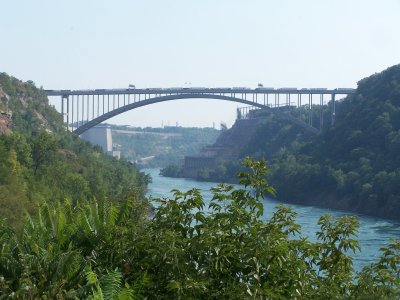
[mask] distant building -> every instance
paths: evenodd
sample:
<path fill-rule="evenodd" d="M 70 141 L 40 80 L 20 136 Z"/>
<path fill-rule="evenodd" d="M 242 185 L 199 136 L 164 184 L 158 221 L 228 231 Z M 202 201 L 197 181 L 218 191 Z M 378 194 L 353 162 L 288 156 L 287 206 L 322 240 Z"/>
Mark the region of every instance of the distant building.
<path fill-rule="evenodd" d="M 79 136 L 84 140 L 90 142 L 91 144 L 100 146 L 107 155 L 113 156 L 118 158 L 119 160 L 120 156 L 120 151 L 113 151 L 113 145 L 111 127 L 108 125 L 96 125 L 98 126 L 93 127 L 86 131 L 82 134 Z"/>

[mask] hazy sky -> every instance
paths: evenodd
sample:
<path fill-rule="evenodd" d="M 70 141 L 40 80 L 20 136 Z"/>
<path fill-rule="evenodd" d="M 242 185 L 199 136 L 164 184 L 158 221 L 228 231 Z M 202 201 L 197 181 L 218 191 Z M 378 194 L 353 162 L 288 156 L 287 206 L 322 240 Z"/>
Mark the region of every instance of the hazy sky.
<path fill-rule="evenodd" d="M 130 83 L 140 87 L 179 87 L 190 81 L 191 86 L 219 87 L 240 86 L 256 87 L 257 83 L 275 87 L 355 87 L 358 80 L 400 62 L 400 0 L 324 0 L 277 0 L 273 1 L 265 0 L 116 0 L 112 1 L 90 0 L 71 0 L 67 1 L 51 0 L 2 0 L 0 23 L 0 70 L 23 80 L 31 80 L 47 89 L 126 88 Z M 184 126 L 210 126 L 224 121 L 230 126 L 235 118 L 237 103 L 198 99 L 168 102 L 149 106 L 128 112 L 112 119 L 108 122 L 141 126 L 161 126 L 162 122 L 173 125 L 177 122 Z"/>

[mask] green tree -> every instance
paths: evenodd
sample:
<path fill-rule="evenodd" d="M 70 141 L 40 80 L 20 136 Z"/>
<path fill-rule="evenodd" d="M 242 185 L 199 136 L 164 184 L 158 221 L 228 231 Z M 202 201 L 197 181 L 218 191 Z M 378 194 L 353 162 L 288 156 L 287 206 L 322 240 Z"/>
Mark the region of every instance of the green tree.
<path fill-rule="evenodd" d="M 47 164 L 50 164 L 55 157 L 55 155 L 57 148 L 57 142 L 55 138 L 50 134 L 42 130 L 35 139 L 34 137 L 32 148 L 32 154 L 34 174 L 37 175 L 40 169 Z"/>

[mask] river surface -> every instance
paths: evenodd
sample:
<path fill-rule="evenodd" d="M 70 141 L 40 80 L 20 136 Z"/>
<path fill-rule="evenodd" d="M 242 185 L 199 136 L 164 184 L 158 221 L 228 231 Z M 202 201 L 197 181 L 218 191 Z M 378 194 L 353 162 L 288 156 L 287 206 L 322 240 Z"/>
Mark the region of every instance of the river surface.
<path fill-rule="evenodd" d="M 391 238 L 400 239 L 400 222 L 396 222 L 389 220 L 375 218 L 362 215 L 358 215 L 360 223 L 358 238 L 361 247 L 361 251 L 354 255 L 354 266 L 356 270 L 361 270 L 362 267 L 377 260 L 380 256 L 380 247 L 387 245 Z M 186 191 L 192 188 L 196 188 L 200 189 L 205 201 L 209 201 L 211 198 L 210 188 L 216 185 L 216 183 L 210 182 L 201 182 L 190 179 L 161 177 L 158 169 L 143 169 L 144 172 L 150 174 L 152 178 L 152 182 L 149 186 L 148 196 L 153 198 L 168 197 L 172 195 L 171 190 L 176 189 Z M 317 224 L 319 217 L 324 214 L 328 213 L 334 216 L 342 216 L 350 213 L 340 211 L 320 208 L 312 206 L 307 206 L 287 204 L 297 212 L 296 222 L 301 226 L 301 233 L 312 241 L 316 240 L 315 234 L 319 228 Z M 267 220 L 271 217 L 276 206 L 282 202 L 270 199 L 263 200 L 264 208 L 264 214 L 263 218 Z"/>

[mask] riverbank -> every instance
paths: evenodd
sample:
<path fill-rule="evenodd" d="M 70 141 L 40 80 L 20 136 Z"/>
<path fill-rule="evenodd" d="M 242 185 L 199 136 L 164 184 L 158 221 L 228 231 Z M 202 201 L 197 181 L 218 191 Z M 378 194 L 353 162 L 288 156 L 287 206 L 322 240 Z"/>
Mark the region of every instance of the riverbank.
<path fill-rule="evenodd" d="M 364 215 L 356 215 L 359 219 L 360 223 L 358 238 L 362 251 L 354 256 L 355 269 L 360 271 L 363 266 L 375 261 L 379 256 L 379 248 L 388 244 L 391 238 L 397 239 L 400 235 L 400 223 L 391 220 L 371 217 Z M 143 169 L 142 171 L 151 175 L 153 180 L 149 187 L 147 195 L 153 198 L 164 197 L 172 197 L 171 189 L 178 189 L 184 191 L 194 188 L 199 188 L 208 204 L 212 196 L 210 189 L 217 184 L 213 182 L 202 182 L 191 179 L 176 178 L 164 177 L 159 175 L 159 169 Z M 327 213 L 337 217 L 350 214 L 348 212 L 337 210 L 297 204 L 284 203 L 293 208 L 297 213 L 296 221 L 302 228 L 301 232 L 305 233 L 307 238 L 313 241 L 317 240 L 315 234 L 319 229 L 317 225 L 320 216 Z M 262 202 L 264 206 L 264 212 L 263 219 L 267 221 L 272 215 L 277 205 L 282 204 L 282 202 L 272 199 L 264 199 Z"/>

